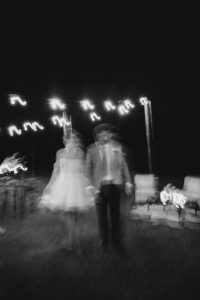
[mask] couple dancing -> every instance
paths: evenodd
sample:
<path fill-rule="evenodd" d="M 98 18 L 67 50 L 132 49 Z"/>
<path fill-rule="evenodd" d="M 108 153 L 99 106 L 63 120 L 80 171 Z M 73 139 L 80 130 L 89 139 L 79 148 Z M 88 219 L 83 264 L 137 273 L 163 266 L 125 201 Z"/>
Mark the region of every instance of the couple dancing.
<path fill-rule="evenodd" d="M 54 211 L 58 211 L 61 219 L 65 234 L 63 246 L 68 249 L 72 249 L 75 245 L 75 250 L 81 254 L 81 246 L 80 242 L 81 236 L 81 232 L 80 219 L 81 215 L 91 207 L 96 206 L 100 242 L 99 246 L 104 249 L 108 248 L 109 240 L 116 249 L 121 247 L 120 218 L 120 195 L 123 187 L 129 196 L 132 192 L 132 186 L 130 176 L 123 149 L 116 137 L 116 133 L 110 124 L 101 124 L 94 128 L 95 143 L 89 146 L 86 155 L 86 161 L 80 137 L 76 131 L 72 131 L 69 138 L 63 137 L 65 148 L 57 151 L 56 160 L 51 178 L 43 193 L 39 207 L 44 207 Z M 109 228 L 107 211 L 109 207 L 110 225 L 110 231 Z"/>

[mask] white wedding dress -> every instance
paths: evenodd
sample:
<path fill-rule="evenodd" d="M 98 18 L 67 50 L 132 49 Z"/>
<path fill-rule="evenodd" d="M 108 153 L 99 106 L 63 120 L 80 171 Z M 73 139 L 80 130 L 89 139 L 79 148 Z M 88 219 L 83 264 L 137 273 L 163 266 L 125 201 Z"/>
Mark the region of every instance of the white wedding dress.
<path fill-rule="evenodd" d="M 87 179 L 84 173 L 84 164 L 83 153 L 81 149 L 74 150 L 66 148 L 59 150 L 57 154 L 57 157 L 52 176 L 48 184 L 44 190 L 39 207 L 45 207 L 53 211 L 57 210 L 70 211 L 83 211 L 89 208 L 94 205 L 93 199 L 86 194 Z"/>

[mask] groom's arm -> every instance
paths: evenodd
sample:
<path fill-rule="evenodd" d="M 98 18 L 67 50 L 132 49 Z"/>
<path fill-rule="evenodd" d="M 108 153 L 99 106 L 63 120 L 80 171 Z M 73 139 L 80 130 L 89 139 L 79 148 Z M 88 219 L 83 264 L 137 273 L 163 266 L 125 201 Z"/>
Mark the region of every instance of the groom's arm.
<path fill-rule="evenodd" d="M 123 157 L 122 162 L 123 176 L 125 185 L 125 189 L 127 194 L 131 194 L 133 190 L 133 186 L 129 170 L 127 163 L 125 159 L 125 157 Z"/>

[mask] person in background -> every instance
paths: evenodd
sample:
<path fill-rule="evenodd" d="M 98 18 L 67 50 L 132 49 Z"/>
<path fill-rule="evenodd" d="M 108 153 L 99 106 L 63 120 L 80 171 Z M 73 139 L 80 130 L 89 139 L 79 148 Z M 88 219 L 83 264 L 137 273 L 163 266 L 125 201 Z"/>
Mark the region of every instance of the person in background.
<path fill-rule="evenodd" d="M 90 185 L 86 188 L 95 198 L 98 223 L 100 241 L 99 246 L 103 249 L 107 251 L 110 241 L 115 250 L 119 250 L 123 249 L 120 224 L 120 200 L 122 188 L 123 186 L 129 196 L 132 192 L 132 185 L 129 171 L 122 149 L 121 144 L 112 138 L 112 126 L 109 124 L 99 124 L 94 130 L 95 143 L 88 147 L 86 158 L 86 172 Z M 109 212 L 110 218 L 107 217 L 108 209 L 109 207 Z M 109 228 L 109 219 L 110 221 L 110 231 Z"/>

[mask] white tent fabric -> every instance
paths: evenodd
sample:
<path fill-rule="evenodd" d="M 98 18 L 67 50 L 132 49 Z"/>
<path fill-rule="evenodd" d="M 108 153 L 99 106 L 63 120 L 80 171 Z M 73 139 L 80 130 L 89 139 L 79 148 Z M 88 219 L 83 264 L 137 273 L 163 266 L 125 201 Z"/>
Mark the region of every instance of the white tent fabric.
<path fill-rule="evenodd" d="M 158 189 L 158 178 L 156 177 L 152 174 L 136 174 L 134 178 L 135 188 L 135 202 L 144 202 L 144 203 L 149 199 L 156 196 Z"/>

